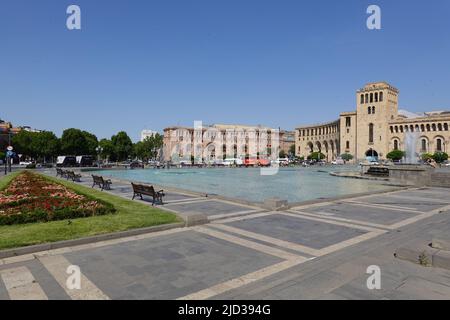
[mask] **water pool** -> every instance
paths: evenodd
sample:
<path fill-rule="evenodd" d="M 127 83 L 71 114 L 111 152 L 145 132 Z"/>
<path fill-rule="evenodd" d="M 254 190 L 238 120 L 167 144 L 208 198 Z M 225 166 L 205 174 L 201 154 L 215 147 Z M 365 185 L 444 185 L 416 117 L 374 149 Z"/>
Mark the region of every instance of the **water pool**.
<path fill-rule="evenodd" d="M 188 190 L 210 194 L 215 194 L 232 198 L 237 198 L 254 202 L 261 202 L 268 198 L 277 197 L 293 202 L 297 202 L 321 198 L 327 198 L 358 193 L 386 190 L 391 187 L 376 181 L 342 178 L 331 176 L 328 172 L 350 170 L 355 171 L 358 167 L 344 166 L 337 167 L 280 168 L 278 174 L 271 176 L 262 176 L 258 168 L 211 168 L 165 169 L 119 170 L 100 170 L 102 175 L 120 179 Z"/>

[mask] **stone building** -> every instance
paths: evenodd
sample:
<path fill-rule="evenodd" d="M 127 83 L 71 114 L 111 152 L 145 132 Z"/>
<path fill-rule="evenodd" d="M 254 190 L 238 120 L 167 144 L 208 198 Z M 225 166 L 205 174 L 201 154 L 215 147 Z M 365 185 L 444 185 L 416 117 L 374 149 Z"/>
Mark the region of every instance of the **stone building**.
<path fill-rule="evenodd" d="M 164 147 L 163 153 L 164 157 L 164 161 L 170 161 L 176 163 L 183 161 L 191 161 L 192 157 L 195 161 L 208 163 L 229 158 L 238 158 L 243 160 L 249 158 L 272 159 L 278 157 L 281 141 L 283 141 L 283 148 L 290 148 L 289 140 L 293 143 L 293 139 L 285 136 L 289 132 L 262 126 L 229 125 L 225 124 L 216 124 L 208 126 L 190 127 L 176 126 L 165 128 L 163 137 Z"/>
<path fill-rule="evenodd" d="M 298 127 L 295 134 L 296 148 L 296 155 L 305 158 L 313 151 L 319 151 L 326 155 L 326 160 L 330 161 L 344 153 L 350 153 L 357 161 L 385 159 L 389 152 L 396 149 L 405 151 L 407 142 L 412 142 L 416 157 L 425 152 L 448 151 L 448 145 L 450 141 L 450 135 L 448 129 L 450 122 L 450 112 L 441 111 L 437 112 L 426 112 L 422 114 L 416 114 L 398 109 L 399 90 L 386 82 L 377 82 L 368 84 L 356 92 L 356 111 L 341 113 L 338 120 L 322 124 Z"/>

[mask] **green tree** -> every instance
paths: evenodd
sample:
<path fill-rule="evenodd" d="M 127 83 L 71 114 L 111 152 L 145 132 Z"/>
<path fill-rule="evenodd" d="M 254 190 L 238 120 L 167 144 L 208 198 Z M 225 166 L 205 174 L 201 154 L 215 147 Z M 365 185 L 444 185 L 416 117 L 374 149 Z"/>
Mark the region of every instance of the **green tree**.
<path fill-rule="evenodd" d="M 349 161 L 353 159 L 353 155 L 352 155 L 348 153 L 343 153 L 345 154 L 341 154 L 341 156 L 342 160 L 347 161 Z"/>
<path fill-rule="evenodd" d="M 284 150 L 281 150 L 279 153 L 279 158 L 285 158 L 286 156 L 286 154 Z"/>
<path fill-rule="evenodd" d="M 117 135 L 112 136 L 111 140 L 114 147 L 114 151 L 115 157 L 117 161 L 123 161 L 128 159 L 128 157 L 132 155 L 133 149 L 133 144 L 126 132 L 122 131 L 115 134 Z"/>
<path fill-rule="evenodd" d="M 429 153 L 424 153 L 421 155 L 421 159 L 424 161 L 428 161 L 428 160 L 433 158 L 433 154 Z"/>
<path fill-rule="evenodd" d="M 392 159 L 390 160 L 396 161 L 400 160 L 405 156 L 405 152 L 400 150 L 394 150 L 390 152 L 386 155 L 387 160 L 388 159 Z"/>
<path fill-rule="evenodd" d="M 53 132 L 43 131 L 44 132 L 35 133 L 33 136 L 31 147 L 34 153 L 38 159 L 47 162 L 47 160 L 57 156 L 59 152 L 60 148 L 60 141 Z"/>
<path fill-rule="evenodd" d="M 323 153 L 319 152 L 313 152 L 308 156 L 308 160 L 314 160 L 318 161 L 324 159 L 325 157 L 325 155 Z"/>
<path fill-rule="evenodd" d="M 447 160 L 448 160 L 448 154 L 444 152 L 436 152 L 433 154 L 433 158 L 436 162 L 437 163 L 442 163 Z"/>
<path fill-rule="evenodd" d="M 3 160 L 6 158 L 6 153 L 2 151 L 0 151 L 0 159 Z"/>
<path fill-rule="evenodd" d="M 150 158 L 155 160 L 158 155 L 159 150 L 160 151 L 163 146 L 163 136 L 158 133 L 157 133 L 149 138 L 151 142 L 150 145 Z"/>
<path fill-rule="evenodd" d="M 133 155 L 139 159 L 146 160 L 148 160 L 150 152 L 146 145 L 145 141 L 139 141 L 133 145 Z"/>
<path fill-rule="evenodd" d="M 86 153 L 82 154 L 85 155 L 95 155 L 96 153 L 96 148 L 99 146 L 97 137 L 93 134 L 86 131 L 82 131 L 83 136 L 84 135 L 86 142 Z"/>
<path fill-rule="evenodd" d="M 100 154 L 100 155 L 102 159 L 107 159 L 111 161 L 116 161 L 115 151 L 114 146 L 111 140 L 107 139 L 103 139 L 99 141 L 99 145 L 102 149 L 102 151 Z"/>
<path fill-rule="evenodd" d="M 85 155 L 89 154 L 89 143 L 87 140 L 85 135 L 80 129 L 71 128 L 63 131 L 61 139 L 61 150 L 63 154 L 68 155 Z"/>
<path fill-rule="evenodd" d="M 295 155 L 295 150 L 296 152 L 295 145 L 296 144 L 292 144 L 289 149 L 289 154 L 293 156 Z"/>
<path fill-rule="evenodd" d="M 133 153 L 136 157 L 145 161 L 151 159 L 155 159 L 157 156 L 159 151 L 163 145 L 163 138 L 160 134 L 155 134 L 155 135 L 147 137 L 142 141 L 136 143 L 133 147 Z"/>
<path fill-rule="evenodd" d="M 12 140 L 12 144 L 16 153 L 21 154 L 34 158 L 36 155 L 34 154 L 34 150 L 32 150 L 33 134 L 35 133 L 23 130 L 17 134 L 13 136 Z"/>

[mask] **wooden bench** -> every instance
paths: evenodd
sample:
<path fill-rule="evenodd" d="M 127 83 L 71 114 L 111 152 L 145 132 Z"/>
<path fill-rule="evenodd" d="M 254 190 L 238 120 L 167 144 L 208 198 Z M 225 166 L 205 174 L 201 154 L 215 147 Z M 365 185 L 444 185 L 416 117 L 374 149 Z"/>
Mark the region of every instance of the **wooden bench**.
<path fill-rule="evenodd" d="M 74 182 L 81 182 L 80 178 L 83 177 L 79 174 L 77 174 L 73 171 L 66 171 L 66 177 L 68 181 L 70 179 Z"/>
<path fill-rule="evenodd" d="M 140 196 L 141 199 L 143 199 L 143 195 L 146 195 L 152 197 L 153 201 L 152 200 L 152 205 L 155 205 L 156 202 L 160 203 L 161 205 L 165 204 L 163 202 L 163 198 L 165 195 L 163 191 L 164 190 L 155 191 L 154 187 L 149 185 L 136 184 L 132 183 L 133 192 L 133 196 L 132 201 L 136 196 Z"/>
<path fill-rule="evenodd" d="M 57 168 L 56 171 L 57 169 L 57 175 L 55 176 L 59 176 L 58 175 L 62 178 L 67 178 L 68 171 L 66 170 L 61 169 Z"/>
<path fill-rule="evenodd" d="M 110 179 L 106 180 L 101 176 L 92 175 L 93 181 L 92 189 L 93 188 L 97 185 L 101 188 L 102 192 L 104 189 L 109 190 L 110 190 L 110 186 L 112 183 Z"/>

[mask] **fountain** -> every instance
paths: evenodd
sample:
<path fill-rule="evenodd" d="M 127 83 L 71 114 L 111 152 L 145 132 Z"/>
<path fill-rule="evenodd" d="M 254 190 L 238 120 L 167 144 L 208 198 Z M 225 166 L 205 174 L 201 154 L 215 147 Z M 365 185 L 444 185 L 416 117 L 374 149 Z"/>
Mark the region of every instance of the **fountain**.
<path fill-rule="evenodd" d="M 389 174 L 390 180 L 404 185 L 425 186 L 431 184 L 431 176 L 430 167 L 419 164 L 419 154 L 416 152 L 420 134 L 421 133 L 416 131 L 412 132 L 410 131 L 405 133 L 404 148 L 405 155 L 404 158 L 404 162 L 400 165 L 393 165 L 389 166 Z"/>
<path fill-rule="evenodd" d="M 419 139 L 419 132 L 408 132 L 406 133 L 405 134 L 405 164 L 413 164 L 417 165 L 419 163 L 418 159 L 418 155 L 416 151 L 417 149 L 417 143 Z"/>

